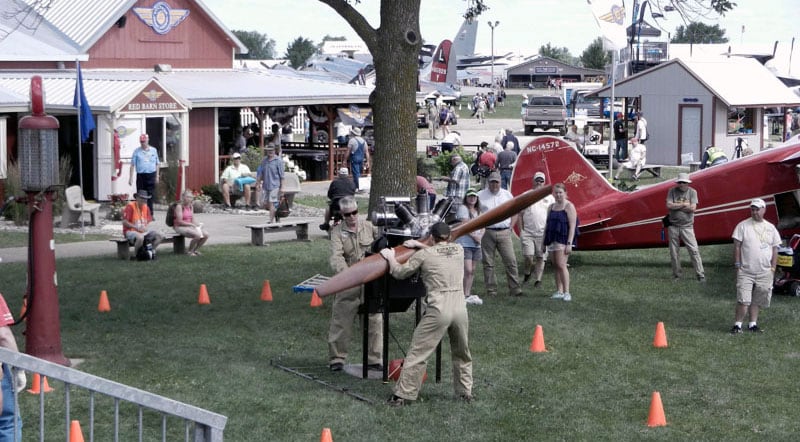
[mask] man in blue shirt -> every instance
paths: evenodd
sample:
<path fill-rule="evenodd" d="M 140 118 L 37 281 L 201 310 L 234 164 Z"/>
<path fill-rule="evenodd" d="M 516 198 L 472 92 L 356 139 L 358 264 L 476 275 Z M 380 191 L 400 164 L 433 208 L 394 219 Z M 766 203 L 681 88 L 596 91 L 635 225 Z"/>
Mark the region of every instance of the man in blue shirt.
<path fill-rule="evenodd" d="M 159 160 L 156 148 L 149 145 L 149 136 L 144 133 L 140 137 L 140 147 L 136 148 L 133 153 L 131 159 L 131 164 L 129 176 L 129 185 L 133 184 L 134 172 L 136 177 L 136 191 L 146 190 L 151 195 L 156 195 L 155 188 L 159 180 Z M 147 200 L 147 204 L 152 215 L 153 213 L 153 198 Z"/>
<path fill-rule="evenodd" d="M 256 184 L 258 192 L 260 196 L 260 202 L 270 213 L 270 222 L 276 222 L 276 210 L 281 195 L 284 176 L 284 167 L 283 160 L 276 155 L 276 150 L 274 145 L 270 144 L 266 147 L 266 156 L 257 170 Z"/>

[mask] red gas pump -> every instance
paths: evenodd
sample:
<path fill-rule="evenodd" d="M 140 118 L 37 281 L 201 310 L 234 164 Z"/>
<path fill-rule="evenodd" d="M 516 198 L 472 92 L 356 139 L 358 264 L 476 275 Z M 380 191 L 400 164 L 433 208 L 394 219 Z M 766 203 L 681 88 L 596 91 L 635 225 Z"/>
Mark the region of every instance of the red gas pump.
<path fill-rule="evenodd" d="M 56 363 L 69 366 L 70 362 L 62 353 L 53 232 L 53 201 L 55 197 L 55 186 L 59 185 L 58 122 L 55 118 L 44 113 L 44 106 L 42 80 L 39 75 L 31 78 L 31 104 L 32 114 L 19 120 L 19 160 L 22 189 L 26 192 L 29 215 L 30 240 L 29 249 L 27 303 L 26 353 Z"/>

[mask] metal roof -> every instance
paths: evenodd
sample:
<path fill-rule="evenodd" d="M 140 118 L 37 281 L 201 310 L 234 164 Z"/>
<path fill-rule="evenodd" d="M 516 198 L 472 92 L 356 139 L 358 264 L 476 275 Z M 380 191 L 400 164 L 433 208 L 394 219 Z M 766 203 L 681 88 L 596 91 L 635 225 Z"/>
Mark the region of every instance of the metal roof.
<path fill-rule="evenodd" d="M 136 4 L 137 0 L 67 0 L 46 2 L 47 6 L 43 8 L 41 0 L 18 0 L 29 6 L 54 27 L 64 34 L 64 38 L 71 40 L 84 52 L 88 51 L 108 30 Z M 247 49 L 242 43 L 211 11 L 208 7 L 199 0 L 192 0 L 200 10 L 210 18 L 225 34 L 235 44 L 238 53 L 248 53 Z"/>
<path fill-rule="evenodd" d="M 30 7 L 21 1 L 13 0 L 0 0 L 0 61 L 39 61 L 86 60 L 87 57 L 76 44 L 64 36 L 60 31 L 38 15 L 31 12 Z"/>
<path fill-rule="evenodd" d="M 110 112 L 118 110 L 144 88 L 152 79 L 156 79 L 161 86 L 189 107 L 217 107 L 280 106 L 322 104 L 360 104 L 367 103 L 372 88 L 358 85 L 277 75 L 267 71 L 258 72 L 238 70 L 184 70 L 157 73 L 143 70 L 83 70 L 84 88 L 89 104 L 94 112 Z M 25 97 L 24 102 L 27 106 L 30 87 L 30 79 L 34 74 L 43 77 L 47 110 L 72 110 L 76 77 L 75 70 L 26 72 L 0 72 L 0 90 Z M 0 110 L 7 110 L 4 101 L 0 101 Z"/>
<path fill-rule="evenodd" d="M 21 0 L 33 8 L 50 23 L 81 48 L 85 52 L 108 31 L 107 30 L 135 4 L 137 0 L 76 0 L 47 2 L 47 7 L 42 9 L 40 0 Z"/>
<path fill-rule="evenodd" d="M 732 57 L 723 59 L 703 60 L 685 60 L 676 58 L 617 82 L 619 86 L 636 81 L 654 71 L 675 64 L 682 66 L 688 73 L 707 88 L 728 106 L 749 107 L 765 107 L 795 105 L 800 104 L 800 97 L 794 94 L 773 74 L 756 60 L 751 58 Z M 605 86 L 592 94 L 607 98 L 610 94 L 610 86 Z"/>

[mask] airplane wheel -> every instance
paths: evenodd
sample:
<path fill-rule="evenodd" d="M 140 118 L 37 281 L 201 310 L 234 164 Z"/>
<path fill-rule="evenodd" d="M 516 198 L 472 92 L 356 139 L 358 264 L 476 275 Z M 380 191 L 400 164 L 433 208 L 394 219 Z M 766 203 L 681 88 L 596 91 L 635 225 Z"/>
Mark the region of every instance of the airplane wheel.
<path fill-rule="evenodd" d="M 324 143 L 322 144 L 328 143 L 329 138 L 327 132 L 323 130 L 318 130 L 316 133 L 316 141 L 319 143 Z"/>
<path fill-rule="evenodd" d="M 789 294 L 796 297 L 800 297 L 800 282 L 792 282 L 790 286 Z"/>

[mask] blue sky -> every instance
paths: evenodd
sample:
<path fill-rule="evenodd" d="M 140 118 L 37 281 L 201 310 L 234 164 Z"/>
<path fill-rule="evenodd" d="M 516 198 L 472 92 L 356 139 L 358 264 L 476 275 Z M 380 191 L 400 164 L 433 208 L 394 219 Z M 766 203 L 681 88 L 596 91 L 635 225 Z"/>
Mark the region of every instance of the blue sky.
<path fill-rule="evenodd" d="M 577 57 L 599 33 L 586 0 L 486 0 L 491 8 L 481 16 L 476 51 L 488 55 L 491 51 L 491 33 L 487 21 L 501 21 L 495 32 L 495 53 L 515 52 L 528 55 L 536 53 L 541 45 L 548 43 L 560 47 L 565 46 Z M 325 34 L 355 38 L 355 33 L 331 8 L 315 0 L 202 0 L 230 29 L 256 30 L 276 40 L 278 55 L 282 55 L 290 42 L 300 36 L 319 42 Z M 713 17 L 702 20 L 709 24 L 718 24 L 726 31 L 731 43 L 759 44 L 770 45 L 777 39 L 788 49 L 794 36 L 799 54 L 793 58 L 800 59 L 800 3 L 796 0 L 738 0 L 734 11 L 721 18 Z M 460 26 L 466 2 L 462 0 L 422 0 L 421 31 L 426 42 L 436 44 L 444 38 L 452 39 Z M 374 26 L 378 25 L 379 0 L 363 0 L 356 6 Z M 669 13 L 659 22 L 665 30 L 674 33 L 675 28 L 683 23 L 675 13 Z M 633 2 L 629 0 L 625 3 L 630 8 Z"/>

